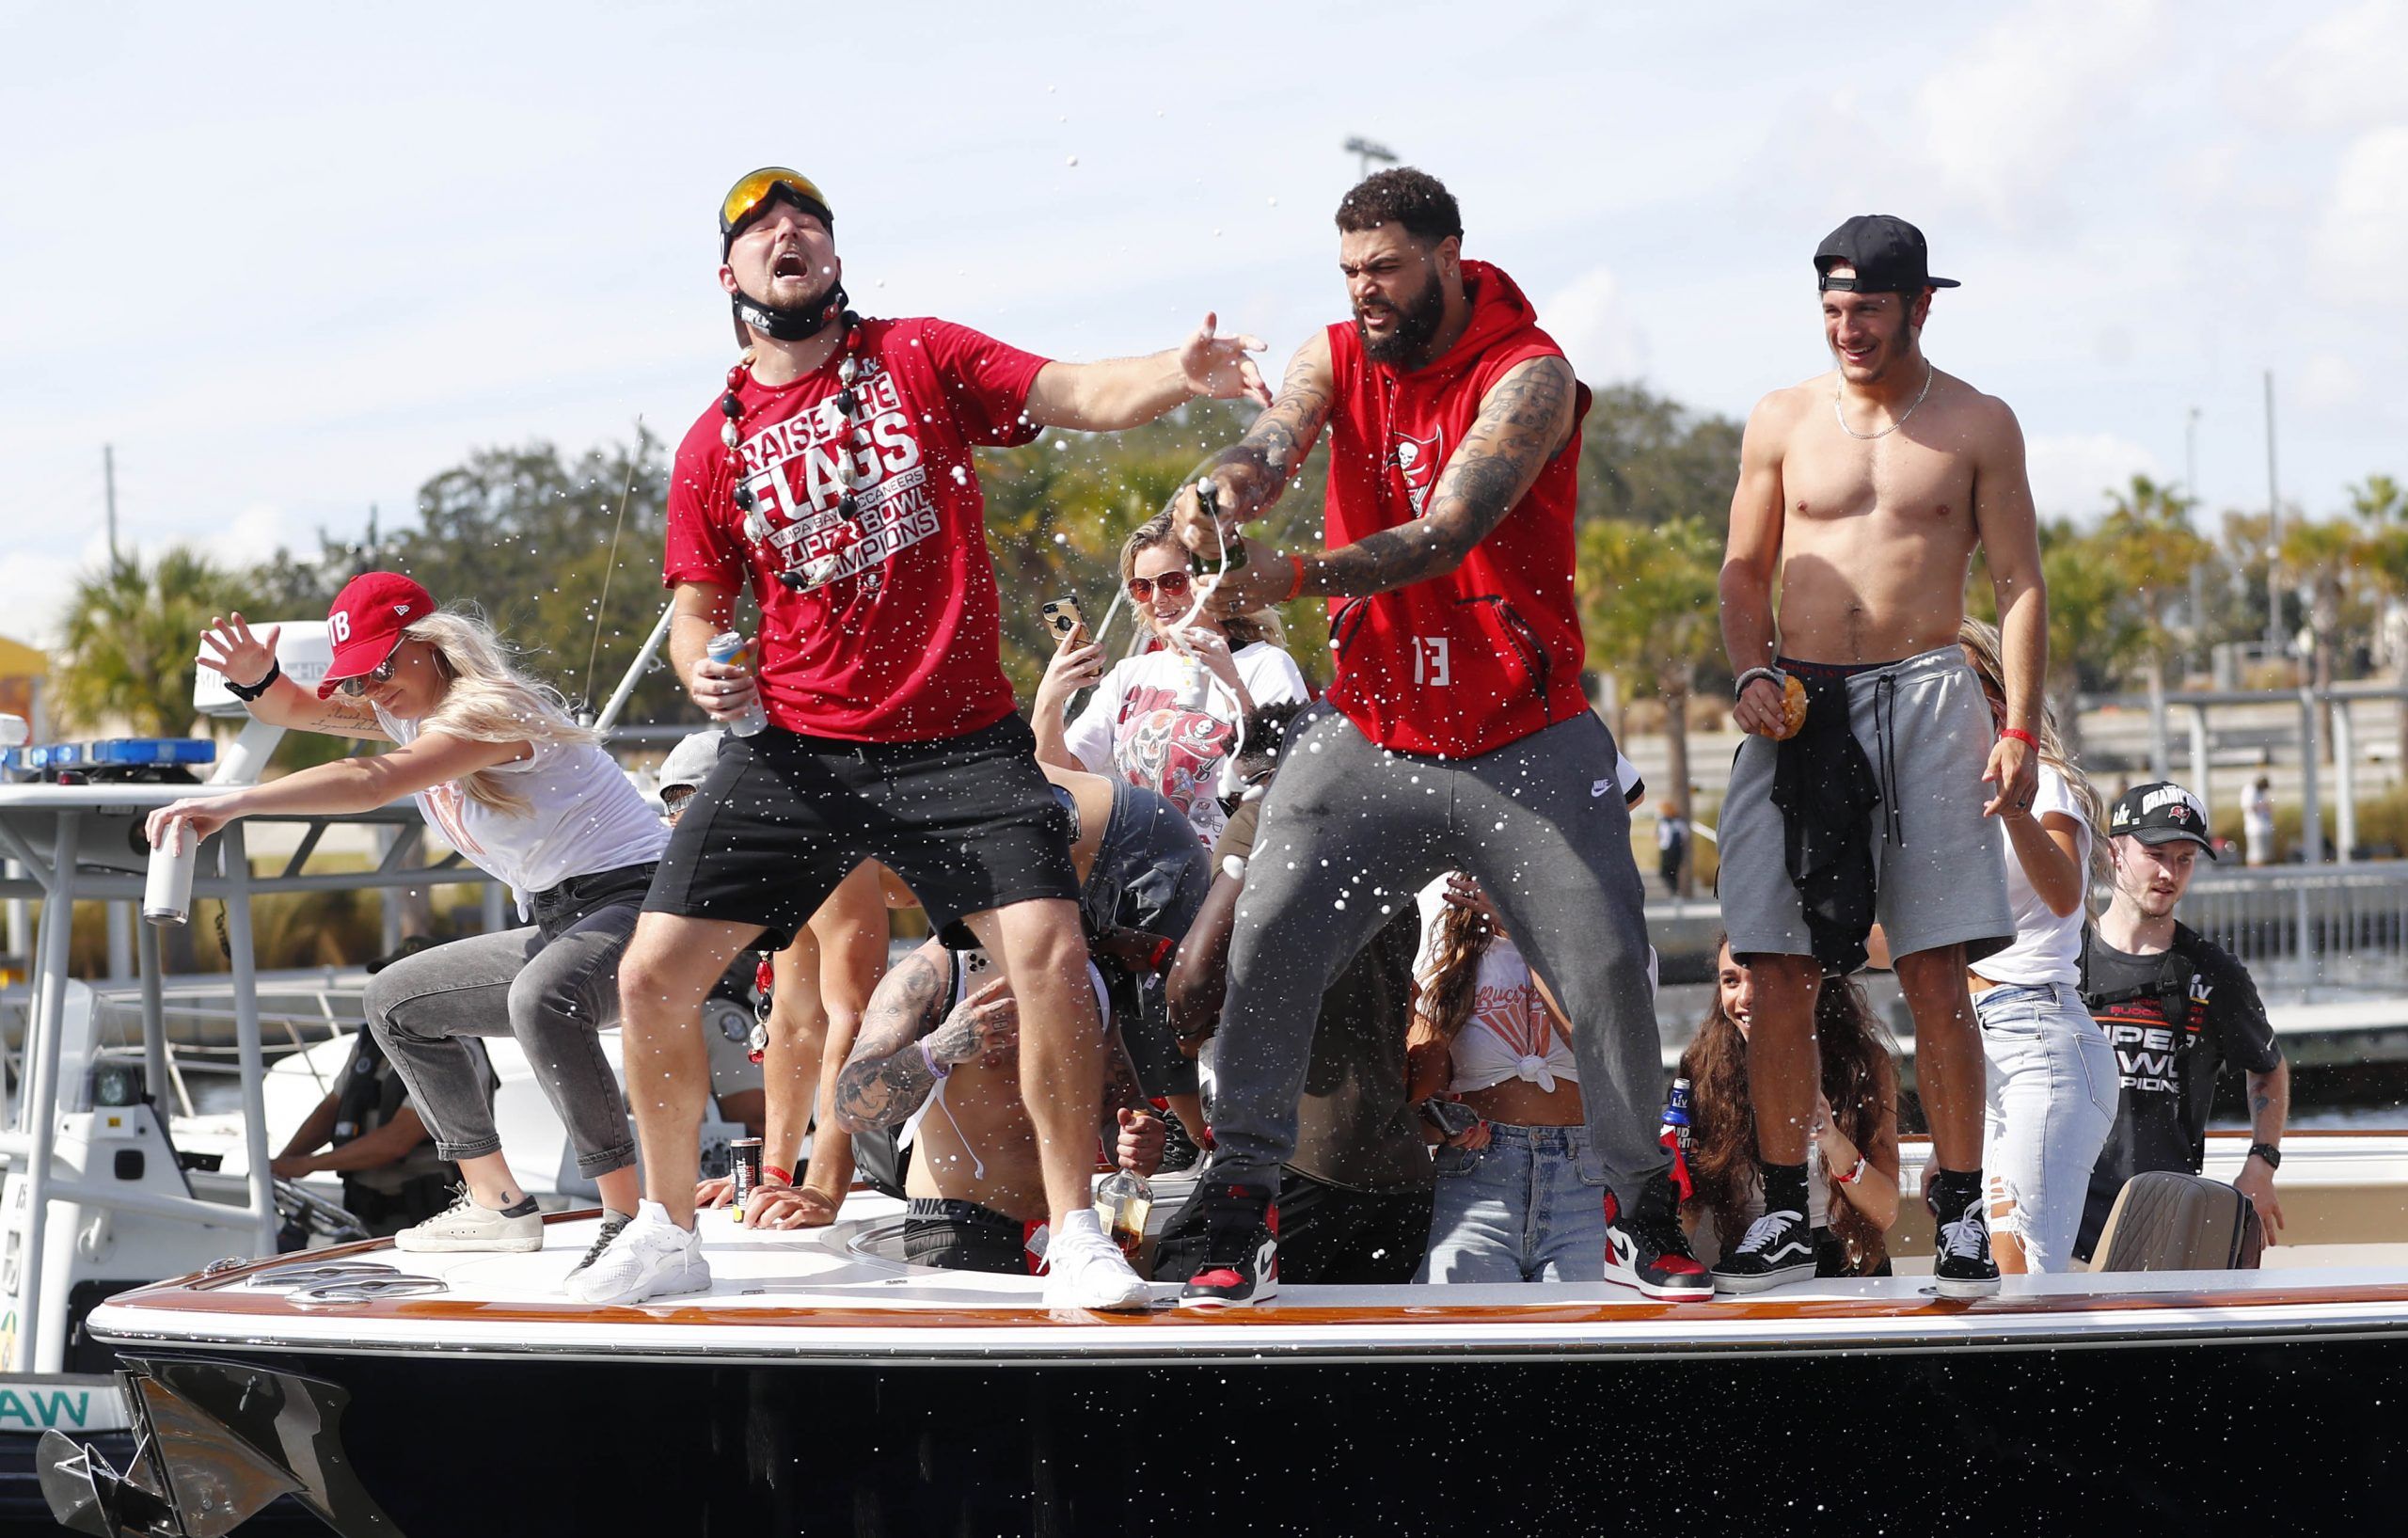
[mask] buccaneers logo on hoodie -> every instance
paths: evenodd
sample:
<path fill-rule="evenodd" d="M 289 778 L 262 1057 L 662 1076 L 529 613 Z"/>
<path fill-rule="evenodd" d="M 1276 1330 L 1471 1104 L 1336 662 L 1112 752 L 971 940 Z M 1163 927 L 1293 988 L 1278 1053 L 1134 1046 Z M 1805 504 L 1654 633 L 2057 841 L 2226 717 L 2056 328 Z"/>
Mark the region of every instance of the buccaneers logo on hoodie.
<path fill-rule="evenodd" d="M 1405 484 L 1414 517 L 1426 515 L 1428 499 L 1436 479 L 1438 468 L 1445 459 L 1443 427 L 1421 438 L 1400 435 L 1395 440 L 1389 458 Z"/>

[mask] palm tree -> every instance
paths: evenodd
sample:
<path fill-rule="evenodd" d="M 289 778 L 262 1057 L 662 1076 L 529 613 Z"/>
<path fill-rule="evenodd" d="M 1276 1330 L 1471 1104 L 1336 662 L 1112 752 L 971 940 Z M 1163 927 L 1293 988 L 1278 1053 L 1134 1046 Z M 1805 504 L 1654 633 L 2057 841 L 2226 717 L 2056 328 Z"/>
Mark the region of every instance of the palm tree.
<path fill-rule="evenodd" d="M 1721 535 L 1705 517 L 1692 515 L 1669 518 L 1652 528 L 1622 518 L 1592 519 L 1578 530 L 1579 609 L 1592 666 L 1601 671 L 1628 672 L 1652 679 L 1665 705 L 1669 794 L 1685 820 L 1692 813 L 1686 718 L 1700 661 L 1720 658 L 1718 586 L 1724 544 Z M 1685 868 L 1679 884 L 1683 896 L 1690 892 L 1690 875 Z"/>
<path fill-rule="evenodd" d="M 213 617 L 241 603 L 240 581 L 188 547 L 176 546 L 147 565 L 138 555 L 124 557 L 77 581 L 64 623 L 66 659 L 58 674 L 56 704 L 62 723 L 95 731 L 114 719 L 137 735 L 178 737 L 187 735 L 198 715 L 191 705 L 198 636 Z"/>

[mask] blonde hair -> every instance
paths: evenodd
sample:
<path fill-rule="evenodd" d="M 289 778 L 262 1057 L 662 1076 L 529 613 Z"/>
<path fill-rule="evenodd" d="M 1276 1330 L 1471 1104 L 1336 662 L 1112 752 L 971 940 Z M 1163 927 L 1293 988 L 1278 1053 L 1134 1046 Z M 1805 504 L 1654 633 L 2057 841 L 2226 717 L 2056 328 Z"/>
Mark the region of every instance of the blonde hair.
<path fill-rule="evenodd" d="M 2108 816 L 2104 800 L 2088 780 L 2064 744 L 2052 711 L 2044 699 L 2036 732 L 2039 758 L 2056 769 L 2065 779 L 2091 832 L 2089 874 L 2101 880 L 2111 875 L 2106 853 Z M 1986 622 L 1968 616 L 1961 620 L 1956 641 L 1970 658 L 1986 691 L 2005 698 L 2000 631 Z"/>
<path fill-rule="evenodd" d="M 506 643 L 472 607 L 436 611 L 404 628 L 403 638 L 426 643 L 435 650 L 436 667 L 448 683 L 444 694 L 418 727 L 474 741 L 571 745 L 597 744 L 599 735 L 571 719 L 565 701 L 556 690 L 527 675 L 512 663 Z M 471 801 L 499 813 L 521 817 L 532 809 L 532 801 L 494 769 L 477 770 L 459 782 Z"/>
<path fill-rule="evenodd" d="M 1124 543 L 1118 560 L 1119 578 L 1124 592 L 1134 574 L 1134 563 L 1138 555 L 1150 548 L 1167 547 L 1187 553 L 1177 538 L 1169 511 L 1164 511 L 1138 527 Z M 1220 622 L 1234 648 L 1259 642 L 1284 648 L 1284 627 L 1276 608 L 1266 608 L 1228 617 Z"/>

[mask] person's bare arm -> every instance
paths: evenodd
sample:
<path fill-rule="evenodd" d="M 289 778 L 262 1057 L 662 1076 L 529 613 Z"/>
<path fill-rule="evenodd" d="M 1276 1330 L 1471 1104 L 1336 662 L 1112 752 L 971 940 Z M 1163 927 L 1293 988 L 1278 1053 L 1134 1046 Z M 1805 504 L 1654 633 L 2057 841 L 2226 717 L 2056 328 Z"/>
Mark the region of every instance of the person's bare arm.
<path fill-rule="evenodd" d="M 1215 875 L 1179 949 L 1165 984 L 1168 1019 L 1181 1054 L 1193 1057 L 1215 1032 L 1226 992 L 1228 957 L 1233 930 L 1236 905 L 1244 882 L 1224 870 Z"/>
<path fill-rule="evenodd" d="M 312 1172 L 342 1173 L 380 1167 L 404 1158 L 429 1138 L 428 1131 L 414 1108 L 405 1104 L 388 1121 L 358 1137 L 321 1154 L 310 1155 L 304 1161 Z"/>
<path fill-rule="evenodd" d="M 295 1131 L 274 1163 L 280 1165 L 292 1161 L 296 1165 L 326 1145 L 330 1139 L 339 1117 L 341 1090 L 328 1091 Z M 285 1178 L 308 1171 L 277 1169 L 274 1172 Z"/>
<path fill-rule="evenodd" d="M 692 701 L 715 721 L 727 721 L 742 714 L 759 697 L 755 669 L 711 661 L 707 655 L 710 639 L 732 626 L 737 588 L 728 584 L 684 580 L 676 583 L 673 595 L 673 612 L 667 648 L 677 674 Z M 756 638 L 754 663 L 758 661 Z"/>
<path fill-rule="evenodd" d="M 254 718 L 277 726 L 374 740 L 388 738 L 369 704 L 337 694 L 322 701 L 314 690 L 281 674 L 257 700 L 244 702 L 246 711 Z M 280 626 L 270 626 L 255 633 L 238 610 L 224 618 L 215 617 L 199 638 L 203 648 L 196 658 L 198 665 L 218 673 L 231 683 L 252 687 L 268 674 L 275 662 Z"/>
<path fill-rule="evenodd" d="M 2068 815 L 2052 811 L 2036 818 L 2025 807 L 2001 813 L 2019 863 L 2036 896 L 2058 917 L 2069 916 L 2083 908 L 2087 887 L 2086 876 L 2080 858 L 2080 823 Z"/>
<path fill-rule="evenodd" d="M 1984 402 L 1987 417 L 1975 436 L 1974 518 L 1991 578 L 2000 622 L 2007 728 L 2037 735 L 2048 659 L 2048 609 L 2035 507 L 2026 468 L 2023 436 L 2012 412 L 2003 403 Z M 2001 737 L 1991 753 L 1984 778 L 1997 792 L 1985 813 L 1992 816 L 2008 801 L 2028 808 L 2036 791 L 2037 752 L 2018 737 Z"/>
<path fill-rule="evenodd" d="M 276 781 L 220 795 L 182 799 L 150 813 L 146 830 L 154 848 L 164 842 L 168 824 L 181 821 L 197 837 L 207 837 L 238 817 L 266 815 L 341 815 L 373 810 L 395 800 L 526 756 L 531 749 L 526 741 L 483 742 L 433 731 L 388 753 L 346 758 L 299 770 Z"/>
<path fill-rule="evenodd" d="M 2290 1069 L 2288 1060 L 2281 1060 L 2268 1072 L 2248 1071 L 2245 1075 L 2245 1092 L 2251 1114 L 2252 1141 L 2278 1147 L 2287 1125 L 2290 1093 Z M 2233 1183 L 2257 1205 L 2270 1243 L 2276 1242 L 2284 1222 L 2281 1206 L 2273 1191 L 2274 1170 L 2253 1153 Z"/>
<path fill-rule="evenodd" d="M 1555 355 L 1527 359 L 1491 386 L 1473 425 L 1438 477 L 1423 516 L 1335 549 L 1296 552 L 1302 568 L 1277 551 L 1218 578 L 1212 602 L 1219 613 L 1241 613 L 1303 596 L 1359 596 L 1390 591 L 1453 571 L 1518 503 L 1549 462 L 1569 441 L 1576 421 L 1578 384 L 1567 360 Z"/>
<path fill-rule="evenodd" d="M 1782 446 L 1786 439 L 1787 410 L 1780 395 L 1762 400 L 1751 413 L 1742 438 L 1740 473 L 1731 508 L 1725 559 L 1719 579 L 1720 624 L 1729 663 L 1735 678 L 1755 668 L 1771 666 L 1778 649 L 1773 595 L 1783 534 Z M 1733 720 L 1744 732 L 1775 736 L 1782 726 L 1782 689 L 1767 679 L 1757 678 L 1738 694 Z"/>
<path fill-rule="evenodd" d="M 955 1067 L 975 1059 L 995 1067 L 1018 1051 L 1017 1006 L 1006 978 L 997 977 L 962 1001 L 938 1024 L 935 1011 L 943 992 L 944 952 L 932 942 L 889 974 L 873 995 L 854 1050 L 838 1079 L 834 1108 L 838 1123 L 853 1134 L 902 1122 L 925 1101 L 938 1080 L 928 1059 Z M 918 1043 L 924 1034 L 927 1039 L 926 1054 Z"/>
<path fill-rule="evenodd" d="M 1152 421 L 1196 395 L 1222 398 L 1249 397 L 1268 405 L 1271 399 L 1250 353 L 1261 352 L 1266 344 L 1255 336 L 1215 336 L 1217 316 L 1208 313 L 1199 328 L 1177 347 L 1143 357 L 1088 363 L 1047 362 L 1034 380 L 1022 408 L 1027 418 L 1042 425 L 1087 431 L 1116 431 Z"/>
<path fill-rule="evenodd" d="M 1279 498 L 1302 468 L 1327 421 L 1337 391 L 1326 332 L 1317 332 L 1291 357 L 1277 393 L 1239 441 L 1208 460 L 1198 475 L 1214 483 L 1224 528 L 1259 516 Z M 1193 550 L 1218 555 L 1220 530 L 1202 517 L 1193 482 L 1181 487 L 1172 505 L 1182 541 Z"/>

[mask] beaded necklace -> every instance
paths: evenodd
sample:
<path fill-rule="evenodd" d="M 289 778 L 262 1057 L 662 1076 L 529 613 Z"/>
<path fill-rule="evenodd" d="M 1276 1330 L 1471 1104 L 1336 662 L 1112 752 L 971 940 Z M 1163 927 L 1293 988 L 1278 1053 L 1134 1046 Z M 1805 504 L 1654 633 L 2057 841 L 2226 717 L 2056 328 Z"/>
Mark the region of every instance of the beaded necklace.
<path fill-rule="evenodd" d="M 837 436 L 834 476 L 841 494 L 834 509 L 839 517 L 851 522 L 859 517 L 860 502 L 854 492 L 861 473 L 851 452 L 852 434 L 865 423 L 861 391 L 855 388 L 862 375 L 864 339 L 859 316 L 848 309 L 842 311 L 837 370 L 840 389 L 832 400 L 845 419 L 844 432 Z M 738 422 L 744 409 L 738 396 L 756 356 L 749 346 L 726 376 L 726 389 L 720 404 L 723 418 L 721 438 L 733 456 L 739 443 Z M 776 574 L 781 584 L 798 594 L 819 586 L 831 579 L 842 563 L 842 552 L 833 552 L 799 564 L 791 563 Z M 774 531 L 755 494 L 743 481 L 740 467 L 737 467 L 733 500 L 742 515 L 742 529 L 748 539 L 766 546 Z"/>

